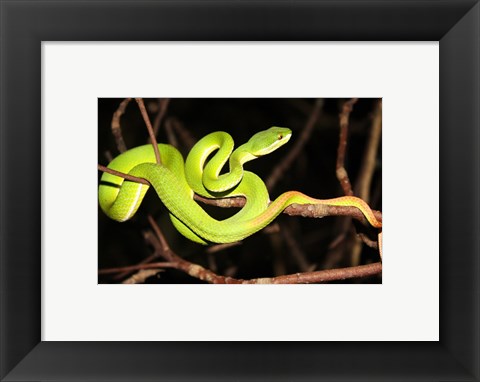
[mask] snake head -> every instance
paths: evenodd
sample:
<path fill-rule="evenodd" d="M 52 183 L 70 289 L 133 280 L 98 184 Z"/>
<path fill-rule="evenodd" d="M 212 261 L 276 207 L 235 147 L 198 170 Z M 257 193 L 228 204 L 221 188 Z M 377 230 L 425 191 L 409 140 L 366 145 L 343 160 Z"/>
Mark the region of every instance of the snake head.
<path fill-rule="evenodd" d="M 256 157 L 258 157 L 269 154 L 288 142 L 293 132 L 290 129 L 281 127 L 271 127 L 271 128 L 257 133 L 253 135 L 247 143 L 246 146 L 248 146 L 250 153 Z"/>

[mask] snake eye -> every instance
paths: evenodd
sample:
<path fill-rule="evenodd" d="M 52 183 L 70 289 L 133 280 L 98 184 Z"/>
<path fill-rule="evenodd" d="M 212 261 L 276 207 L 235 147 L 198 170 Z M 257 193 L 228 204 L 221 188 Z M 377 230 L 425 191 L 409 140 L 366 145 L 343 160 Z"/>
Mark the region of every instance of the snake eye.
<path fill-rule="evenodd" d="M 283 139 L 283 135 L 282 134 L 278 134 L 278 140 L 279 140 Z"/>

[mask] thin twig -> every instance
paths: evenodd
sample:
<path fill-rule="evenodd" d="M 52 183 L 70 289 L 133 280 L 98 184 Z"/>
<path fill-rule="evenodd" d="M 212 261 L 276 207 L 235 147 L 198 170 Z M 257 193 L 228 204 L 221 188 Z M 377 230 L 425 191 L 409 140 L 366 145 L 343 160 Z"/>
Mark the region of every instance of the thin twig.
<path fill-rule="evenodd" d="M 366 277 L 381 274 L 382 270 L 382 264 L 380 262 L 353 267 L 332 269 L 310 272 L 299 273 L 275 277 L 273 278 L 265 278 L 249 280 L 242 283 L 267 284 L 297 284 L 320 283 L 331 281 L 346 280 L 346 279 Z"/>
<path fill-rule="evenodd" d="M 104 151 L 104 154 L 105 158 L 109 164 L 113 159 L 113 157 L 110 151 L 111 150 L 108 150 Z"/>
<path fill-rule="evenodd" d="M 368 246 L 374 249 L 378 249 L 378 241 L 371 240 L 366 234 L 361 233 L 357 233 L 358 237 L 360 237 L 363 242 Z"/>
<path fill-rule="evenodd" d="M 140 109 L 141 113 L 146 125 L 148 131 L 155 155 L 157 164 L 162 164 L 161 160 L 157 142 L 154 134 L 152 125 L 145 106 L 144 102 L 142 98 L 135 98 Z"/>
<path fill-rule="evenodd" d="M 369 192 L 370 184 L 374 169 L 376 153 L 378 148 L 378 144 L 381 130 L 381 111 L 380 118 L 376 112 L 372 129 L 367 145 L 362 163 L 361 172 L 357 181 L 357 190 L 362 190 L 357 195 L 368 203 L 369 199 Z M 342 111 L 339 115 L 340 133 L 339 143 L 337 155 L 337 160 L 336 171 L 337 177 L 346 195 L 354 195 L 350 181 L 344 165 L 348 134 L 349 119 L 353 106 L 357 102 L 358 98 L 353 98 L 343 104 Z M 350 252 L 351 262 L 354 266 L 360 263 L 361 246 L 361 241 L 356 240 Z M 362 241 L 371 246 L 366 236 L 361 236 Z M 349 222 L 345 222 L 344 227 L 345 231 L 349 225 Z M 381 110 L 381 100 L 379 106 Z"/>
<path fill-rule="evenodd" d="M 280 226 L 278 222 L 274 222 L 269 225 L 265 227 L 262 231 L 263 234 L 270 235 L 275 234 L 280 232 Z"/>
<path fill-rule="evenodd" d="M 185 147 L 189 150 L 193 147 L 196 141 L 196 140 L 192 135 L 189 130 L 185 128 L 181 122 L 177 119 L 173 117 L 169 117 L 165 122 L 166 126 L 169 126 L 175 130 L 178 135 L 179 136 L 181 141 L 184 143 Z"/>
<path fill-rule="evenodd" d="M 165 239 L 162 234 L 160 228 L 153 219 L 149 219 L 151 225 L 156 235 L 147 232 L 144 237 L 152 244 L 156 252 L 165 257 L 172 263 L 174 268 L 181 270 L 193 277 L 203 281 L 215 284 L 297 284 L 314 283 L 338 280 L 343 280 L 352 278 L 369 276 L 381 273 L 382 269 L 382 264 L 378 263 L 348 268 L 334 269 L 312 272 L 298 273 L 291 275 L 287 275 L 268 278 L 260 278 L 248 280 L 236 279 L 219 275 L 197 264 L 192 263 L 180 257 L 168 247 L 168 244 L 161 244 Z"/>
<path fill-rule="evenodd" d="M 282 236 L 290 251 L 293 256 L 293 258 L 297 265 L 299 269 L 303 272 L 312 271 L 312 264 L 310 264 L 304 252 L 301 248 L 300 244 L 295 238 L 292 232 L 290 227 L 286 225 L 282 225 Z"/>
<path fill-rule="evenodd" d="M 358 196 L 363 199 L 368 203 L 370 200 L 370 193 L 371 183 L 375 169 L 376 158 L 380 141 L 382 124 L 382 101 L 380 98 L 376 105 L 373 116 L 372 124 L 366 145 L 363 158 L 355 187 Z M 354 266 L 360 263 L 361 247 L 360 242 L 357 241 L 351 252 L 351 262 Z M 382 256 L 381 250 L 381 246 L 378 246 L 380 256 Z M 379 234 L 379 241 L 381 237 Z"/>
<path fill-rule="evenodd" d="M 346 254 L 351 246 L 352 240 L 351 242 L 352 236 L 350 232 L 352 228 L 351 219 L 339 219 L 334 224 L 334 230 L 332 234 L 335 238 L 328 244 L 326 252 L 319 267 L 323 269 L 328 269 L 337 268 L 339 264 L 346 265 Z"/>
<path fill-rule="evenodd" d="M 224 277 L 216 275 L 215 273 L 199 265 L 195 264 L 183 259 L 170 249 L 162 233 L 160 228 L 157 224 L 154 219 L 149 219 L 149 222 L 152 227 L 153 232 L 147 231 L 144 235 L 145 240 L 153 246 L 156 253 L 173 263 L 175 268 L 183 271 L 191 276 L 204 281 L 212 282 L 224 279 Z"/>
<path fill-rule="evenodd" d="M 127 98 L 122 101 L 117 109 L 114 113 L 112 118 L 111 127 L 112 133 L 115 139 L 117 148 L 120 153 L 126 152 L 127 148 L 123 139 L 120 122 L 120 118 L 124 113 L 127 106 L 131 99 L 132 98 Z"/>
<path fill-rule="evenodd" d="M 212 271 L 216 273 L 218 272 L 218 268 L 216 258 L 217 257 L 210 253 L 207 253 L 207 258 L 208 268 L 212 270 Z"/>
<path fill-rule="evenodd" d="M 349 117 L 354 105 L 358 100 L 357 98 L 353 98 L 343 104 L 342 111 L 339 115 L 340 133 L 338 149 L 337 153 L 336 174 L 341 186 L 342 186 L 345 195 L 349 196 L 353 196 L 353 191 L 351 185 L 347 172 L 344 165 L 345 159 L 345 154 L 347 145 L 348 133 Z"/>
<path fill-rule="evenodd" d="M 337 152 L 336 175 L 345 195 L 350 196 L 354 195 L 347 171 L 345 167 L 345 159 L 348 140 L 349 121 L 350 115 L 353 109 L 353 105 L 359 100 L 357 98 L 353 98 L 343 104 L 341 113 L 339 113 L 339 125 L 340 129 L 339 136 L 339 140 Z M 349 235 L 351 224 L 351 218 L 345 219 L 341 225 L 341 229 L 340 234 L 346 237 L 353 237 Z M 361 248 L 360 243 L 356 241 L 356 246 L 351 250 L 358 253 Z M 335 251 L 337 255 L 343 255 L 343 251 L 348 247 L 345 246 Z"/>
<path fill-rule="evenodd" d="M 100 274 L 112 274 L 122 272 L 129 272 L 144 269 L 170 268 L 175 267 L 175 264 L 171 262 L 156 262 L 152 263 L 140 263 L 136 265 L 120 267 L 108 268 L 101 269 L 97 272 Z"/>
<path fill-rule="evenodd" d="M 316 283 L 339 280 L 370 276 L 380 274 L 382 270 L 382 263 L 377 263 L 355 267 L 326 270 L 285 275 L 269 278 L 258 278 L 246 280 L 218 275 L 210 270 L 181 258 L 172 251 L 171 252 L 172 257 L 171 261 L 175 264 L 175 268 L 183 271 L 193 277 L 206 282 L 217 284 L 287 284 Z M 159 252 L 163 251 L 158 238 L 150 232 L 147 232 L 145 236 L 148 242 Z"/>
<path fill-rule="evenodd" d="M 363 159 L 356 186 L 358 196 L 363 199 L 368 203 L 370 198 L 370 190 L 371 182 L 375 168 L 377 152 L 380 141 L 382 126 L 382 100 L 380 99 L 377 104 L 374 112 L 372 124 Z"/>
<path fill-rule="evenodd" d="M 345 232 L 342 232 L 328 245 L 328 249 L 330 250 L 334 249 L 340 245 L 341 243 L 345 241 L 346 236 Z"/>
<path fill-rule="evenodd" d="M 275 167 L 271 174 L 265 183 L 269 191 L 271 191 L 278 181 L 290 167 L 298 155 L 300 154 L 308 140 L 318 119 L 322 107 L 324 102 L 323 99 L 317 99 L 313 107 L 309 117 L 302 132 L 297 140 L 283 160 L 279 165 Z"/>
<path fill-rule="evenodd" d="M 148 220 L 155 233 L 155 234 L 161 245 L 161 251 L 165 258 L 166 258 L 171 261 L 173 261 L 174 257 L 176 256 L 170 248 L 166 239 L 160 229 L 160 228 L 152 216 L 149 213 L 148 218 Z"/>
<path fill-rule="evenodd" d="M 285 244 L 283 238 L 279 235 L 273 234 L 269 234 L 269 240 L 272 250 L 270 251 L 276 255 L 272 259 L 273 262 L 272 267 L 273 275 L 275 276 L 279 275 L 283 275 L 287 273 L 287 265 L 286 258 L 284 250 Z"/>
<path fill-rule="evenodd" d="M 159 99 L 159 110 L 155 118 L 153 126 L 153 132 L 155 136 L 157 136 L 161 123 L 166 113 L 170 101 L 169 97 L 164 99 Z"/>
<path fill-rule="evenodd" d="M 159 272 L 163 272 L 163 270 L 161 269 L 143 269 L 134 274 L 122 282 L 122 284 L 138 284 L 145 283 L 146 279 L 153 276 L 157 275 Z"/>
<path fill-rule="evenodd" d="M 140 262 L 136 265 L 140 267 L 144 265 L 149 264 L 153 262 L 159 258 L 159 256 L 156 252 L 149 256 L 148 256 L 140 261 Z M 112 280 L 118 281 L 123 279 L 128 276 L 133 272 L 136 270 L 124 270 L 126 271 L 121 271 L 117 274 L 112 277 Z"/>
<path fill-rule="evenodd" d="M 171 123 L 172 119 L 170 118 L 165 121 L 165 130 L 169 144 L 173 146 L 178 148 L 179 146 L 178 141 L 176 137 L 175 133 L 173 129 L 172 122 Z"/>
<path fill-rule="evenodd" d="M 150 185 L 150 184 L 147 180 L 117 171 L 109 168 L 99 164 L 97 166 L 100 171 L 109 173 L 133 182 L 141 183 L 146 185 Z"/>
<path fill-rule="evenodd" d="M 206 253 L 211 254 L 213 254 L 224 250 L 232 247 L 241 245 L 242 244 L 243 243 L 240 241 L 235 242 L 222 244 L 213 245 L 209 247 L 206 249 Z"/>
<path fill-rule="evenodd" d="M 359 265 L 361 260 L 361 255 L 363 247 L 362 242 L 363 238 L 364 237 L 356 236 L 355 237 L 354 232 L 352 232 L 353 244 L 352 248 L 350 250 L 350 264 L 354 266 Z"/>

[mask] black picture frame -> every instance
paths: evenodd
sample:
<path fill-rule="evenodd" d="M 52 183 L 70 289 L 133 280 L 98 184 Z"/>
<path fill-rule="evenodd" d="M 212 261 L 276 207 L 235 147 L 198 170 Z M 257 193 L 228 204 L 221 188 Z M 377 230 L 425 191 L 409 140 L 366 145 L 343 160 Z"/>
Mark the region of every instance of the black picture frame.
<path fill-rule="evenodd" d="M 479 0 L 384 1 L 261 1 L 257 2 L 167 1 L 39 1 L 1 1 L 1 100 L 0 171 L 1 329 L 1 377 L 3 381 L 34 380 L 177 380 L 447 380 L 478 381 L 480 377 L 479 194 L 480 18 Z M 42 224 L 41 113 L 41 41 L 111 40 L 132 41 L 163 40 L 261 40 L 440 41 L 440 342 L 297 342 L 254 343 L 204 342 L 41 342 L 41 228 Z"/>

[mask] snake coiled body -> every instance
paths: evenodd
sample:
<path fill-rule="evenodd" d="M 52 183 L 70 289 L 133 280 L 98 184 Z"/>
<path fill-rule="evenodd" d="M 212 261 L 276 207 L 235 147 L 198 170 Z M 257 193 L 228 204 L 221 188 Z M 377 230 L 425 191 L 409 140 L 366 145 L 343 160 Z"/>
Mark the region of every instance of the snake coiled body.
<path fill-rule="evenodd" d="M 233 141 L 227 133 L 221 132 L 212 133 L 201 139 L 190 152 L 185 163 L 179 151 L 171 145 L 158 144 L 162 164 L 157 164 L 152 145 L 147 145 L 133 148 L 115 158 L 108 167 L 115 170 L 147 180 L 155 190 L 162 202 L 169 211 L 172 222 L 179 232 L 189 239 L 202 244 L 215 243 L 228 243 L 241 240 L 260 230 L 269 224 L 290 204 L 320 204 L 336 206 L 353 206 L 359 208 L 373 227 L 380 228 L 382 224 L 375 217 L 369 206 L 361 199 L 354 197 L 342 197 L 331 199 L 315 199 L 296 191 L 289 191 L 281 195 L 271 203 L 265 184 L 256 174 L 243 170 L 243 163 L 269 153 L 286 143 L 290 139 L 291 131 L 285 128 L 274 127 L 256 134 L 245 144 L 233 151 Z M 99 202 L 102 209 L 110 218 L 119 221 L 126 221 L 136 213 L 149 186 L 144 184 L 128 181 L 122 178 L 108 173 L 103 173 L 99 188 Z M 193 200 L 194 193 L 211 198 L 241 196 L 246 198 L 246 205 L 233 216 L 223 220 L 214 219 Z M 219 174 L 228 160 L 230 171 L 225 174 Z M 211 154 L 216 151 L 215 155 L 207 161 Z"/>

